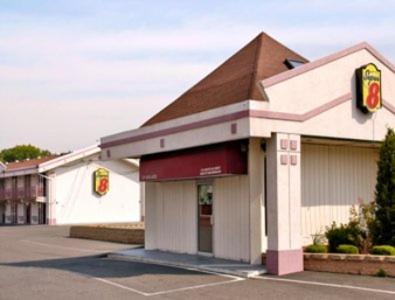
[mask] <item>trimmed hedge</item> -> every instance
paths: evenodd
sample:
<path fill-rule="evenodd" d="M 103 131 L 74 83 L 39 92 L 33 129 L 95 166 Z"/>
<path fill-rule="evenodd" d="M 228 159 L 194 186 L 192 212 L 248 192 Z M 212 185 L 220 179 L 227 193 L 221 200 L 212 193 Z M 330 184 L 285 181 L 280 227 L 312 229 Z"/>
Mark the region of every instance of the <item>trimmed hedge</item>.
<path fill-rule="evenodd" d="M 327 246 L 325 245 L 317 244 L 313 244 L 306 247 L 304 252 L 311 253 L 327 253 Z"/>
<path fill-rule="evenodd" d="M 384 255 L 395 256 L 395 247 L 393 247 L 389 245 L 381 245 L 377 246 L 374 246 L 371 251 L 372 254 L 379 255 Z"/>
<path fill-rule="evenodd" d="M 352 245 L 341 244 L 343 245 L 339 245 L 336 249 L 337 254 L 338 253 L 353 254 L 359 254 L 359 250 L 356 246 Z"/>

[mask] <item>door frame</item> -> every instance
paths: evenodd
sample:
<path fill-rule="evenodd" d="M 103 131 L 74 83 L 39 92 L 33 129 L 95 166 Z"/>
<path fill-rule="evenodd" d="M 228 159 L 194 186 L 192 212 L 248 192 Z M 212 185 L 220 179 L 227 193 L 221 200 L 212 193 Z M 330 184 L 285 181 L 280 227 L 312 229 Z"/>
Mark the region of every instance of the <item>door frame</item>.
<path fill-rule="evenodd" d="M 210 257 L 214 257 L 215 249 L 214 229 L 215 225 L 215 204 L 214 189 L 214 180 L 213 178 L 210 178 L 206 179 L 201 179 L 196 181 L 195 189 L 196 193 L 195 202 L 196 207 L 197 223 L 196 229 L 197 235 L 196 234 L 197 242 L 197 251 L 198 255 L 200 255 Z M 199 198 L 198 200 L 199 195 L 198 193 L 199 189 L 199 185 L 211 185 L 213 190 L 212 209 L 212 213 L 211 217 L 214 221 L 211 225 L 212 231 L 211 247 L 212 251 L 210 252 L 199 251 L 199 231 L 200 221 L 199 202 Z"/>

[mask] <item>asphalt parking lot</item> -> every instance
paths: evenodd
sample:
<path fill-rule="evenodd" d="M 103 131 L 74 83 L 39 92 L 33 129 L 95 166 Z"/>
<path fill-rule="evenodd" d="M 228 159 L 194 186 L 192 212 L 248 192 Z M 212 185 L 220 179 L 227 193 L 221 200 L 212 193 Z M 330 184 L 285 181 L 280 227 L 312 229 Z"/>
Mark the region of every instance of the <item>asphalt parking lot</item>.
<path fill-rule="evenodd" d="M 18 226 L 16 227 L 0 227 L 0 299 L 144 299 L 148 298 L 159 299 L 309 299 L 395 299 L 395 279 L 310 272 L 305 272 L 282 277 L 263 276 L 256 279 L 247 279 L 236 277 L 154 265 L 108 259 L 105 254 L 112 251 L 129 248 L 129 245 L 67 238 L 68 227 L 30 226 Z"/>

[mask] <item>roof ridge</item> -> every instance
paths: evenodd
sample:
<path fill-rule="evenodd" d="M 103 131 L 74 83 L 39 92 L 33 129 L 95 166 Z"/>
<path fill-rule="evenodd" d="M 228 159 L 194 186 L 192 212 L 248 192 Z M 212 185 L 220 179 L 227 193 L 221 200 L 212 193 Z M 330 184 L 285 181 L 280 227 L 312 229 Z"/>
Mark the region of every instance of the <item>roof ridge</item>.
<path fill-rule="evenodd" d="M 253 72 L 251 77 L 251 81 L 248 93 L 248 97 L 251 98 L 252 98 L 252 93 L 255 83 L 256 85 L 256 80 L 257 78 L 259 57 L 261 56 L 262 49 L 261 45 L 263 42 L 263 32 L 262 32 L 255 38 L 257 39 L 256 46 L 256 50 L 255 54 Z"/>
<path fill-rule="evenodd" d="M 279 44 L 281 46 L 289 51 L 294 53 L 299 56 L 303 59 L 307 61 L 308 62 L 310 62 L 309 59 L 306 58 L 299 53 L 292 49 L 291 49 L 287 46 L 278 40 L 273 38 L 273 37 L 264 32 L 262 32 L 262 36 L 264 35 L 268 38 L 275 43 Z"/>

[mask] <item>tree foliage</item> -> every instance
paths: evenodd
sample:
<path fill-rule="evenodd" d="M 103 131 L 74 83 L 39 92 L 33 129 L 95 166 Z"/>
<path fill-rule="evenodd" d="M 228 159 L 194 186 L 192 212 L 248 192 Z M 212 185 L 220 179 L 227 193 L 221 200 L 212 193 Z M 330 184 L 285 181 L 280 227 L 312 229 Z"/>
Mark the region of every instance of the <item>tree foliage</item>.
<path fill-rule="evenodd" d="M 373 238 L 375 244 L 389 244 L 395 246 L 395 132 L 391 129 L 389 129 L 385 139 L 380 149 L 376 187 L 376 192 L 375 190 L 377 208 L 375 212 L 376 216 L 376 223 Z"/>
<path fill-rule="evenodd" d="M 43 157 L 47 156 L 51 154 L 50 151 L 41 149 L 35 146 L 28 144 L 30 145 L 18 145 L 14 147 L 6 149 L 1 150 L 0 153 L 0 161 L 5 162 L 13 162 L 17 160 L 34 159 L 39 157 Z"/>

